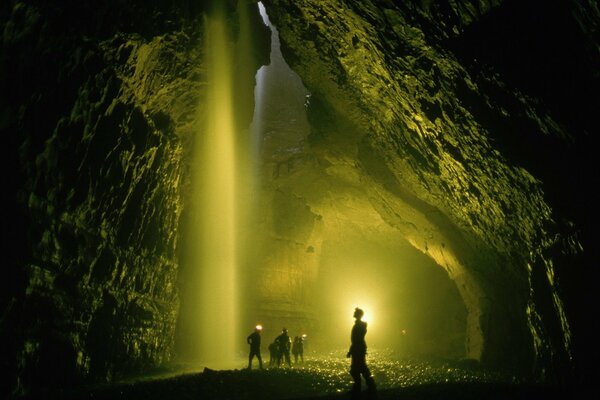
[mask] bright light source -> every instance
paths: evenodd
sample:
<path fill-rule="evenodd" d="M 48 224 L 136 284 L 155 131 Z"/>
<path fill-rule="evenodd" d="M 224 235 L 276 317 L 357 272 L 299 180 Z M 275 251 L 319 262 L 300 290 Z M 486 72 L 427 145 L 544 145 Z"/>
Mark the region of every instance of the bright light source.
<path fill-rule="evenodd" d="M 353 315 L 355 308 L 360 308 L 363 312 L 364 313 L 361 319 L 361 320 L 366 322 L 371 323 L 373 322 L 373 318 L 372 307 L 365 307 L 357 305 L 356 305 L 352 307 L 352 313 Z"/>
<path fill-rule="evenodd" d="M 263 329 L 262 325 L 258 324 L 260 325 L 256 325 L 255 329 L 260 331 L 261 330 Z"/>

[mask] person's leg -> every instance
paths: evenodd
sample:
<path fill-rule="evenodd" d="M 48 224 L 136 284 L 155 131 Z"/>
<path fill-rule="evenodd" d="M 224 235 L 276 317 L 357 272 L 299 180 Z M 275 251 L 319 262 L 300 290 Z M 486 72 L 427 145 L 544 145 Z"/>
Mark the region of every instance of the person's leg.
<path fill-rule="evenodd" d="M 352 387 L 351 392 L 356 393 L 360 392 L 361 390 L 361 378 L 360 373 L 353 364 L 350 369 L 350 374 L 354 382 Z"/>
<path fill-rule="evenodd" d="M 362 365 L 360 356 L 352 355 L 350 374 L 353 379 L 354 383 L 351 391 L 354 393 L 359 393 L 361 390 L 361 377 Z"/>
<path fill-rule="evenodd" d="M 255 354 L 251 351 L 249 355 L 248 362 L 248 369 L 251 369 L 251 366 L 254 355 Z"/>
<path fill-rule="evenodd" d="M 257 353 L 257 358 L 259 362 L 259 367 L 262 371 L 263 368 L 263 364 L 262 359 L 260 352 Z"/>
<path fill-rule="evenodd" d="M 365 363 L 363 368 L 361 372 L 365 380 L 367 387 L 369 391 L 375 391 L 376 387 L 374 379 L 368 367 Z"/>

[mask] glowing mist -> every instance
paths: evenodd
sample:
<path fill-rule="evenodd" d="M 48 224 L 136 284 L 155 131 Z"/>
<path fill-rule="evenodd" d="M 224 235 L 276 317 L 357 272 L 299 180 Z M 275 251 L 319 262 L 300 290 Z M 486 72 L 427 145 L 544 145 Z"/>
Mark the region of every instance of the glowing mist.
<path fill-rule="evenodd" d="M 218 12 L 206 22 L 206 55 L 208 82 L 206 104 L 207 117 L 196 167 L 197 175 L 201 182 L 200 199 L 199 255 L 198 261 L 201 272 L 199 275 L 198 318 L 200 338 L 198 337 L 201 361 L 212 367 L 231 364 L 235 358 L 236 341 L 238 336 L 237 321 L 237 296 L 236 277 L 237 273 L 236 216 L 236 163 L 234 114 L 232 100 L 232 63 L 225 22 Z"/>

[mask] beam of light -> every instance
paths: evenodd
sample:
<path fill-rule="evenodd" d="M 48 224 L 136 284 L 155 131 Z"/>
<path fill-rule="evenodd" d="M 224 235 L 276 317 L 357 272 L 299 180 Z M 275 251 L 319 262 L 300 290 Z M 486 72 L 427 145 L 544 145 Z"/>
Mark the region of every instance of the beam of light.
<path fill-rule="evenodd" d="M 237 268 L 236 233 L 236 168 L 235 131 L 232 91 L 232 58 L 225 20 L 222 15 L 217 12 L 206 21 L 206 62 L 207 68 L 206 125 L 201 133 L 202 137 L 198 159 L 197 171 L 200 181 L 200 213 L 198 245 L 198 266 L 200 270 L 198 286 L 200 293 L 197 306 L 200 358 L 204 362 L 211 365 L 232 362 L 235 358 L 236 341 L 238 337 L 237 326 L 237 294 L 236 280 Z"/>

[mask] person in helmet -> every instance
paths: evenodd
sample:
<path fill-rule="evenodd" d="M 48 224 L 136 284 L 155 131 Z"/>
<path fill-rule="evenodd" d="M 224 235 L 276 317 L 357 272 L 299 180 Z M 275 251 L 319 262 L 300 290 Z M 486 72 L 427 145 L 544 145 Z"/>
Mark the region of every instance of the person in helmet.
<path fill-rule="evenodd" d="M 299 356 L 301 362 L 304 362 L 303 356 L 304 348 L 303 350 L 304 345 L 303 340 L 304 342 L 304 337 L 302 336 L 295 336 L 293 341 L 292 348 L 292 353 L 294 356 L 295 364 L 299 364 L 298 363 Z"/>
<path fill-rule="evenodd" d="M 269 366 L 275 366 L 279 360 L 279 346 L 276 339 L 268 346 L 268 347 L 270 355 L 269 364 Z"/>
<path fill-rule="evenodd" d="M 260 369 L 263 369 L 262 359 L 260 351 L 261 341 L 261 336 L 260 334 L 262 330 L 262 326 L 258 324 L 255 328 L 254 332 L 250 334 L 247 338 L 247 342 L 250 346 L 250 351 L 249 355 L 248 368 L 250 371 L 252 364 L 253 359 L 255 355 L 258 360 Z"/>
<path fill-rule="evenodd" d="M 283 358 L 285 358 L 285 362 L 286 362 L 290 368 L 291 366 L 290 352 L 291 344 L 291 340 L 289 336 L 286 328 L 282 328 L 282 332 L 276 339 L 278 346 L 278 360 L 277 365 L 280 366 Z"/>
<path fill-rule="evenodd" d="M 361 374 L 365 381 L 369 391 L 374 392 L 375 390 L 375 382 L 368 367 L 366 362 L 367 346 L 365 339 L 365 336 L 367 332 L 367 323 L 361 320 L 365 312 L 356 306 L 353 316 L 356 319 L 351 331 L 351 345 L 347 355 L 351 360 L 350 374 L 354 381 L 352 389 L 352 393 L 359 393 L 361 390 Z"/>

